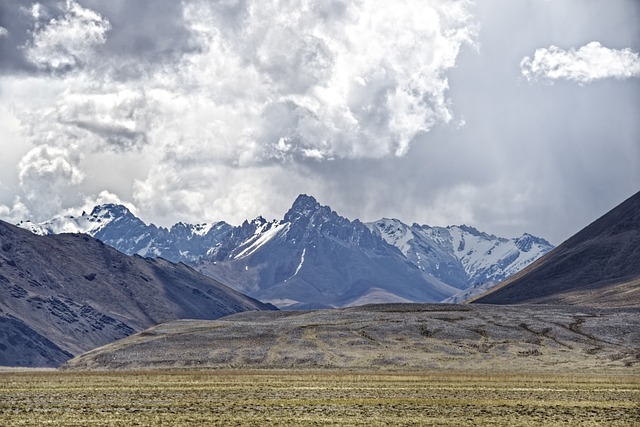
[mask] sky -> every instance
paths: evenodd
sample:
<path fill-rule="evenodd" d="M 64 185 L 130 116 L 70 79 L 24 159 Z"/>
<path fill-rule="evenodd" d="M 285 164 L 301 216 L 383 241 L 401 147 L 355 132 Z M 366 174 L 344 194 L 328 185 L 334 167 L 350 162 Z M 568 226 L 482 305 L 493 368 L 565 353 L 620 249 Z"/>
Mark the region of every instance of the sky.
<path fill-rule="evenodd" d="M 269 219 L 281 219 L 299 193 L 309 194 L 347 218 L 371 221 L 386 217 L 435 226 L 466 224 L 498 236 L 515 237 L 528 231 L 557 245 L 640 189 L 640 3 L 636 0 L 400 0 L 396 1 L 276 0 L 65 0 L 1 0 L 0 11 L 0 218 L 14 223 L 22 220 L 43 221 L 60 214 L 76 214 L 102 203 L 123 203 L 147 223 L 168 226 L 179 221 L 197 223 L 223 220 L 235 224 L 261 215 Z"/>

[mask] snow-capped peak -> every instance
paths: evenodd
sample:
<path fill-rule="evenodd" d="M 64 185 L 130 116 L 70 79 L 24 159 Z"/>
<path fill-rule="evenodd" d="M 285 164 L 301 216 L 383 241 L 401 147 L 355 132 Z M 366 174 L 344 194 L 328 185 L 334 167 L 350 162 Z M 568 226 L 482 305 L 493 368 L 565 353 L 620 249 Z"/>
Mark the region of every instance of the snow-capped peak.
<path fill-rule="evenodd" d="M 284 217 L 283 222 L 295 222 L 302 218 L 309 218 L 314 215 L 317 211 L 325 209 L 331 211 L 329 207 L 323 206 L 314 198 L 305 194 L 301 194 L 296 199 L 291 207 Z"/>
<path fill-rule="evenodd" d="M 433 227 L 415 224 L 410 227 L 396 219 L 382 219 L 368 225 L 388 243 L 397 247 L 407 258 L 412 263 L 422 270 L 431 274 L 447 283 L 464 288 L 470 284 L 474 284 L 491 282 L 496 283 L 525 267 L 553 248 L 546 240 L 527 234 L 515 239 L 509 239 L 485 233 L 466 225 L 442 227 Z"/>
<path fill-rule="evenodd" d="M 115 204 L 102 204 L 94 207 L 89 217 L 100 219 L 113 219 L 128 216 L 133 216 L 129 209 L 123 205 Z M 87 216 L 85 212 L 83 212 L 82 216 Z"/>
<path fill-rule="evenodd" d="M 534 236 L 525 232 L 521 237 L 515 239 L 515 243 L 519 250 L 524 252 L 528 252 L 537 246 L 551 246 L 551 244 L 546 240 L 542 238 Z"/>
<path fill-rule="evenodd" d="M 95 207 L 89 215 L 84 212 L 79 216 L 67 215 L 60 215 L 41 223 L 33 223 L 29 221 L 19 222 L 18 226 L 29 230 L 36 234 L 42 235 L 68 233 L 82 233 L 94 236 L 97 232 L 111 222 L 127 215 L 134 216 L 127 208 L 121 205 L 106 204 Z"/>

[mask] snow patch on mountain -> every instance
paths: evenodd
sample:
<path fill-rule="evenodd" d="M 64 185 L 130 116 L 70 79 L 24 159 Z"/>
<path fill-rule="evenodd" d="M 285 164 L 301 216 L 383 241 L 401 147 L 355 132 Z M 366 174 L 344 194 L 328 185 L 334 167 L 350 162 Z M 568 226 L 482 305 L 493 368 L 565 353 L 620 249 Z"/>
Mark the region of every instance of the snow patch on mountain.
<path fill-rule="evenodd" d="M 380 236 L 388 243 L 400 249 L 403 254 L 408 255 L 412 248 L 412 246 L 409 242 L 414 239 L 414 235 L 409 227 L 408 227 L 397 219 L 390 219 L 384 218 L 374 224 L 379 228 Z M 371 230 L 375 230 L 372 226 Z"/>
<path fill-rule="evenodd" d="M 258 250 L 273 238 L 282 233 L 286 233 L 290 225 L 289 223 L 279 223 L 274 221 L 266 223 L 258 227 L 253 235 L 242 245 L 240 247 L 246 246 L 241 252 L 234 256 L 235 259 L 240 259 L 249 256 Z"/>
<path fill-rule="evenodd" d="M 297 275 L 299 272 L 304 263 L 306 248 L 303 248 L 303 251 L 301 255 L 300 262 L 297 267 L 292 277 Z"/>

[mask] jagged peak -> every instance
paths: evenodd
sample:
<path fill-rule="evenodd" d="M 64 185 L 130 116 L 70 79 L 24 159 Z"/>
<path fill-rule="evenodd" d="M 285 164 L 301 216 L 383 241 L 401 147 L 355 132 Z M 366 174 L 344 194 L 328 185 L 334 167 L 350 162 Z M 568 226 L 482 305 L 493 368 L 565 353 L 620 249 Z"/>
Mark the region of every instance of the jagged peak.
<path fill-rule="evenodd" d="M 109 204 L 98 205 L 94 207 L 90 215 L 92 217 L 106 217 L 113 218 L 111 217 L 133 216 L 133 214 L 126 206 L 119 204 L 107 203 Z"/>
<path fill-rule="evenodd" d="M 243 222 L 240 227 L 243 228 L 257 227 L 261 227 L 262 226 L 268 222 L 263 216 L 259 216 L 250 221 L 248 220 L 243 221 Z"/>
<path fill-rule="evenodd" d="M 392 225 L 390 224 L 406 227 L 406 223 L 405 225 L 401 220 L 394 218 L 390 218 L 384 217 L 374 222 L 375 224 L 386 225 Z"/>
<path fill-rule="evenodd" d="M 322 209 L 331 210 L 328 206 L 322 206 L 314 197 L 304 194 L 300 194 L 296 199 L 284 218 L 284 222 L 292 222 L 303 217 L 311 217 L 313 214 Z"/>
<path fill-rule="evenodd" d="M 292 205 L 291 210 L 312 209 L 316 209 L 321 207 L 320 203 L 312 196 L 305 194 L 299 194 Z"/>

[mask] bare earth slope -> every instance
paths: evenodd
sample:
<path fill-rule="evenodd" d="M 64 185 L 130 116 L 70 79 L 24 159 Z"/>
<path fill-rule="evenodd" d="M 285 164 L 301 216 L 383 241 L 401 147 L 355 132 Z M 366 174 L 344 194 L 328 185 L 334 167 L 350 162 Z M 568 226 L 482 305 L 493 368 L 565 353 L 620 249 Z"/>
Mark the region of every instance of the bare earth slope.
<path fill-rule="evenodd" d="M 614 307 L 619 306 L 640 306 L 640 192 L 638 192 L 531 265 L 494 288 L 490 292 L 468 302 L 496 304 L 517 304 L 528 303 L 589 305 Z"/>
<path fill-rule="evenodd" d="M 241 313 L 213 321 L 180 320 L 166 323 L 74 358 L 62 366 L 68 369 L 97 369 L 212 368 L 235 368 L 382 369 L 405 370 L 444 369 L 525 371 L 610 369 L 633 372 L 640 362 L 640 308 L 615 309 L 544 306 L 505 306 L 426 304 L 382 304 L 340 309 L 303 312 L 259 312 Z"/>
<path fill-rule="evenodd" d="M 274 308 L 237 292 L 199 273 L 183 264 L 174 264 L 162 259 L 148 259 L 137 256 L 131 258 L 88 236 L 71 234 L 39 236 L 0 221 L 0 336 L 0 366 L 56 366 L 74 355 L 127 336 L 159 323 L 179 318 L 212 319 L 242 311 Z"/>

